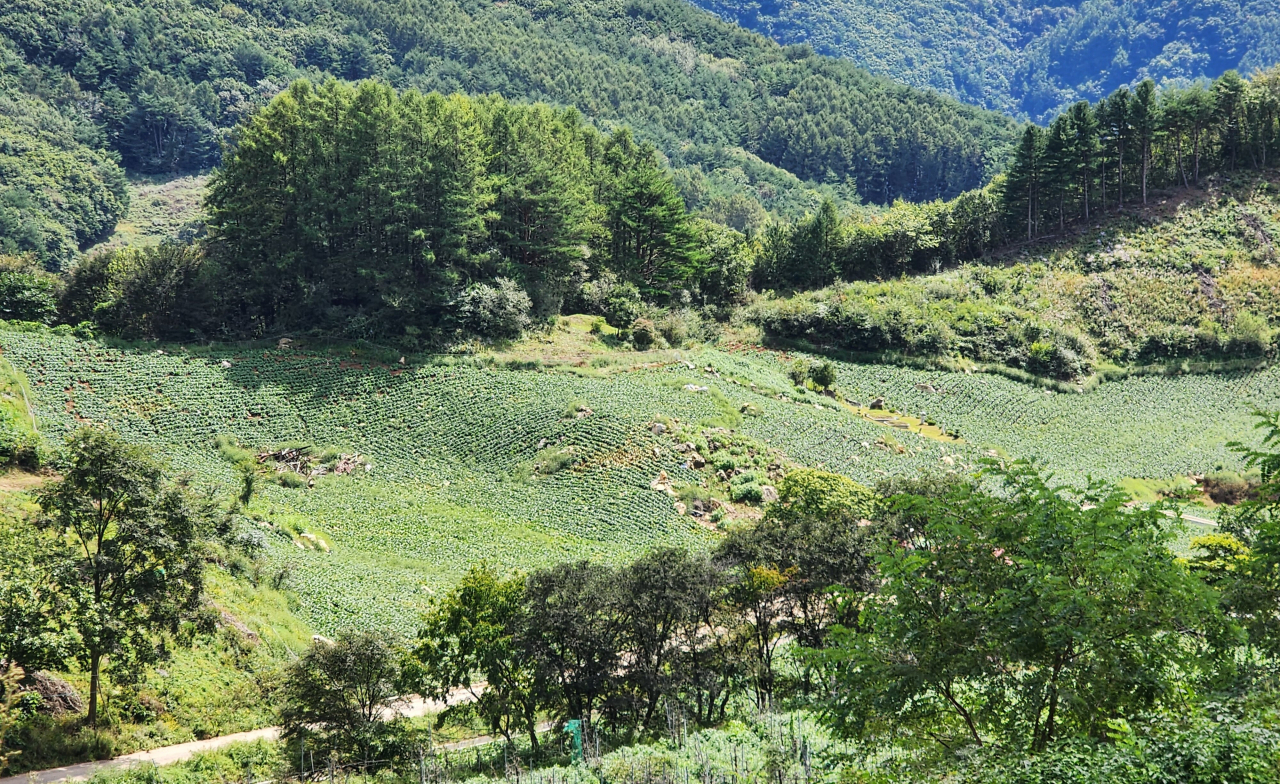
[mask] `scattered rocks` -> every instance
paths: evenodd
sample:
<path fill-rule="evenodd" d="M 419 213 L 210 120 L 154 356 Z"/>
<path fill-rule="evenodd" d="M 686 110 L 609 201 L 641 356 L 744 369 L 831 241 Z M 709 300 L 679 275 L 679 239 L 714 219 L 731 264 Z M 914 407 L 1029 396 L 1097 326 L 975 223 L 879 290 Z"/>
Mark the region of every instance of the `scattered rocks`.
<path fill-rule="evenodd" d="M 229 369 L 232 367 L 232 363 L 227 360 L 223 360 L 220 364 L 221 369 Z"/>
<path fill-rule="evenodd" d="M 690 462 L 693 468 L 698 469 L 704 468 L 706 465 L 706 461 L 704 457 L 695 451 L 691 453 Z"/>
<path fill-rule="evenodd" d="M 654 423 L 651 428 L 652 434 L 656 436 L 661 436 L 667 432 L 667 428 L 665 424 L 661 423 Z"/>
<path fill-rule="evenodd" d="M 868 404 L 868 408 L 872 410 L 885 410 L 886 403 L 884 397 L 877 397 Z"/>
<path fill-rule="evenodd" d="M 779 494 L 775 487 L 768 485 L 760 485 L 761 499 L 762 503 L 771 503 L 779 500 Z"/>
<path fill-rule="evenodd" d="M 685 515 L 687 511 L 686 505 L 684 503 L 677 501 L 674 505 L 677 514 L 681 515 Z"/>

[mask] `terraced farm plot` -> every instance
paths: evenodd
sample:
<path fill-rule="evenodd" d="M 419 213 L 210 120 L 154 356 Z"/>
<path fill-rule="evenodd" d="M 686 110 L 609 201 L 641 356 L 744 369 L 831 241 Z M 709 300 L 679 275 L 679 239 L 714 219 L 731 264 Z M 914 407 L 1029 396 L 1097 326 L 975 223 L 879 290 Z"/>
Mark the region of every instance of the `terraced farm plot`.
<path fill-rule="evenodd" d="M 1280 405 L 1280 378 L 1274 370 L 1243 377 L 1148 378 L 1109 384 L 1087 395 L 1051 395 L 1000 377 L 934 373 L 879 366 L 838 365 L 840 387 L 853 399 L 878 395 L 904 412 L 924 411 L 961 431 L 966 443 L 945 442 L 871 422 L 829 397 L 796 391 L 784 375 L 789 358 L 767 351 L 701 351 L 652 355 L 657 361 L 594 376 L 541 370 L 507 370 L 466 360 L 391 367 L 292 350 L 132 350 L 47 333 L 0 331 L 3 354 L 28 377 L 42 431 L 53 438 L 81 423 L 104 423 L 155 449 L 198 481 L 233 493 L 240 481 L 213 443 L 222 434 L 255 449 L 298 440 L 363 455 L 370 468 L 348 476 L 322 476 L 311 490 L 267 485 L 249 509 L 271 533 L 270 558 L 288 572 L 306 621 L 326 634 L 347 625 L 386 625 L 409 631 L 427 600 L 480 559 L 511 568 L 528 568 L 569 558 L 622 559 L 657 543 L 704 547 L 715 535 L 676 510 L 674 499 L 650 486 L 662 471 L 677 485 L 702 480 L 669 435 L 655 435 L 651 428 L 658 418 L 704 427 L 729 426 L 805 465 L 824 466 L 865 482 L 929 470 L 967 470 L 989 446 L 1016 456 L 1040 456 L 1065 480 L 1167 475 L 1236 464 L 1224 442 L 1252 437 L 1250 409 Z M 531 470 L 550 451 L 565 457 L 560 470 Z M 318 534 L 331 551 L 308 547 L 297 533 Z M 925 383 L 944 393 L 920 391 Z"/>
<path fill-rule="evenodd" d="M 995 448 L 1012 457 L 1038 458 L 1062 481 L 1078 484 L 1094 479 L 1117 482 L 1127 477 L 1158 478 L 1239 467 L 1240 459 L 1226 444 L 1231 441 L 1256 442 L 1253 411 L 1280 409 L 1280 367 L 1245 373 L 1137 377 L 1104 384 L 1087 394 L 1051 393 L 998 375 L 953 373 L 877 365 L 860 365 L 836 362 L 839 387 L 848 398 L 862 402 L 882 396 L 887 405 L 909 414 L 929 416 L 948 429 L 957 429 L 969 448 L 955 450 L 971 455 Z M 772 364 L 775 373 L 781 373 L 795 356 L 765 351 L 741 351 L 763 367 Z M 809 448 L 811 459 L 830 453 L 828 447 Z"/>

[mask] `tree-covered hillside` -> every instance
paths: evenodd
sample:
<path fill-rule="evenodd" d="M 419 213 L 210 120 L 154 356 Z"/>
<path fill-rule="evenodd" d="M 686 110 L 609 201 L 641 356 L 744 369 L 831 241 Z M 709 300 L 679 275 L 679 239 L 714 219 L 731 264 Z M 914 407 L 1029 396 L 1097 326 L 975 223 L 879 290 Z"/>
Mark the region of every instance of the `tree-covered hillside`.
<path fill-rule="evenodd" d="M 849 198 L 855 191 L 870 202 L 948 197 L 981 184 L 1001 167 L 1015 132 L 1008 120 L 934 94 L 911 89 L 801 47 L 785 48 L 675 0 L 591 0 L 587 2 L 493 2 L 486 0 L 324 2 L 320 0 L 281 2 L 189 0 L 20 0 L 0 7 L 0 42 L 9 94 L 26 94 L 74 125 L 76 140 L 90 149 L 109 148 L 129 171 L 144 173 L 195 171 L 217 165 L 232 128 L 297 78 L 380 79 L 398 88 L 482 94 L 575 107 L 598 126 L 626 125 L 657 146 L 683 174 L 683 191 L 695 210 L 704 201 L 733 224 L 731 213 L 770 211 L 797 216 L 816 207 L 815 186 Z M 5 147 L 0 155 L 23 157 Z"/>
<path fill-rule="evenodd" d="M 789 44 L 808 43 L 824 54 L 843 56 L 872 71 L 918 87 L 935 89 L 972 103 L 1045 122 L 1069 102 L 1097 99 L 1119 86 L 1150 78 L 1157 82 L 1193 80 L 1236 69 L 1245 73 L 1280 62 L 1280 5 L 1259 0 L 1158 0 L 1154 2 L 1116 2 L 1112 0 L 997 0 L 978 3 L 946 2 L 939 0 L 812 0 L 793 4 L 774 0 L 691 0 L 697 5 Z"/>

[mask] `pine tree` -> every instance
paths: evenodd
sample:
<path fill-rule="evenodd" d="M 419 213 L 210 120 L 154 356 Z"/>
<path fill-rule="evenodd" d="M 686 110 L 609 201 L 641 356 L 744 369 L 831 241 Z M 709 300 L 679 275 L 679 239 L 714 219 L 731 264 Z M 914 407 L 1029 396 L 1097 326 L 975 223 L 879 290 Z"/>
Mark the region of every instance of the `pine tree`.
<path fill-rule="evenodd" d="M 1056 195 L 1059 230 L 1065 230 L 1066 202 L 1069 191 L 1077 181 L 1078 171 L 1078 157 L 1076 151 L 1077 137 L 1069 114 L 1058 115 L 1050 126 L 1045 145 L 1046 180 L 1050 191 Z"/>
<path fill-rule="evenodd" d="M 1005 182 L 1005 199 L 1011 218 L 1015 215 L 1026 222 L 1026 239 L 1031 241 L 1038 233 L 1041 190 L 1045 176 L 1044 161 L 1046 138 L 1044 130 L 1033 124 L 1028 124 L 1025 128 Z"/>
<path fill-rule="evenodd" d="M 1134 138 L 1139 150 L 1140 157 L 1143 205 L 1148 203 L 1148 184 L 1153 144 L 1158 124 L 1155 84 L 1151 79 L 1146 79 L 1136 87 L 1131 105 L 1131 122 L 1134 132 Z"/>
<path fill-rule="evenodd" d="M 1081 196 L 1083 208 L 1083 216 L 1087 221 L 1090 216 L 1091 187 L 1095 175 L 1097 158 L 1099 151 L 1099 124 L 1093 109 L 1087 101 L 1080 101 L 1072 106 L 1069 113 L 1072 127 L 1075 133 L 1074 148 L 1076 179 L 1080 184 Z"/>

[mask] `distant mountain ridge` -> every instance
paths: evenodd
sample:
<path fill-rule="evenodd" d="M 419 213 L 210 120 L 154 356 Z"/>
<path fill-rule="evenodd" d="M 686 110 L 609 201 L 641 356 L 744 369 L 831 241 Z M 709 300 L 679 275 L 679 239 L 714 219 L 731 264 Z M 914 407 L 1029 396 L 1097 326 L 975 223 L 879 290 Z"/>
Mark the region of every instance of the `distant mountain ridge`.
<path fill-rule="evenodd" d="M 892 0 L 808 0 L 799 3 L 776 0 L 689 0 L 695 4 L 786 44 L 809 43 L 820 53 L 844 57 L 871 71 L 918 87 L 935 89 L 971 103 L 1044 123 L 1067 104 L 1081 99 L 1094 101 L 1122 85 L 1150 78 L 1159 83 L 1212 78 L 1232 68 L 1246 74 L 1280 62 L 1280 4 L 1266 0 L 1157 0 L 1153 2 L 1118 2 L 1114 0 Z"/>

